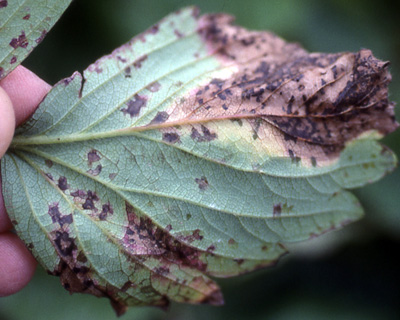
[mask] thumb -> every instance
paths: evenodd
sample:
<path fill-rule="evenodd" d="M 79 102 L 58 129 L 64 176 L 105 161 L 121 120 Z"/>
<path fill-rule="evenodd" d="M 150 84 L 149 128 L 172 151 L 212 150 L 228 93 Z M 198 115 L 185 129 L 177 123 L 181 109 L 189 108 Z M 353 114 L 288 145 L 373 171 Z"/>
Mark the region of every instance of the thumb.
<path fill-rule="evenodd" d="M 7 149 L 10 144 L 14 134 L 15 126 L 15 116 L 12 103 L 9 97 L 5 91 L 0 87 L 0 159 L 4 155 Z"/>

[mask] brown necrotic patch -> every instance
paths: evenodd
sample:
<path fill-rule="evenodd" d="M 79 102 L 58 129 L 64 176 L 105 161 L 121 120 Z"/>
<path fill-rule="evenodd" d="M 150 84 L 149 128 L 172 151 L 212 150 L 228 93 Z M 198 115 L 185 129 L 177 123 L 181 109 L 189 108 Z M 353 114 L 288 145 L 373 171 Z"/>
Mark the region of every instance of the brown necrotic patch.
<path fill-rule="evenodd" d="M 315 161 L 326 160 L 337 156 L 347 142 L 357 138 L 366 131 L 375 130 L 386 135 L 398 128 L 394 118 L 394 104 L 388 101 L 387 88 L 391 77 L 387 69 L 388 63 L 376 59 L 368 49 L 355 53 L 339 53 L 335 54 L 309 53 L 296 44 L 287 43 L 271 33 L 250 31 L 232 24 L 232 17 L 222 14 L 202 16 L 199 20 L 198 32 L 207 46 L 209 53 L 218 58 L 222 65 L 228 66 L 233 71 L 224 78 L 216 78 L 197 89 L 180 108 L 183 118 L 187 121 L 205 122 L 217 119 L 262 119 L 261 125 L 266 132 L 280 133 L 276 136 L 277 142 L 292 150 L 296 157 L 309 159 L 314 156 Z M 207 141 L 206 137 L 213 137 L 193 127 L 192 138 L 197 141 Z M 259 131 L 255 130 L 254 138 L 259 139 Z"/>
<path fill-rule="evenodd" d="M 127 252 L 133 259 L 148 255 L 156 255 L 160 259 L 160 263 L 166 268 L 172 263 L 186 267 L 194 268 L 201 271 L 207 271 L 207 266 L 205 253 L 199 250 L 185 244 L 185 242 L 190 242 L 203 239 L 199 229 L 194 230 L 192 235 L 188 236 L 173 237 L 170 233 L 158 227 L 148 218 L 138 216 L 133 208 L 130 204 L 126 203 L 126 210 L 128 222 L 125 234 L 122 241 Z"/>
<path fill-rule="evenodd" d="M 95 167 L 97 168 L 91 169 L 90 168 L 87 172 L 93 176 L 96 176 L 100 174 L 102 170 L 102 166 L 103 165 L 99 164 Z"/>

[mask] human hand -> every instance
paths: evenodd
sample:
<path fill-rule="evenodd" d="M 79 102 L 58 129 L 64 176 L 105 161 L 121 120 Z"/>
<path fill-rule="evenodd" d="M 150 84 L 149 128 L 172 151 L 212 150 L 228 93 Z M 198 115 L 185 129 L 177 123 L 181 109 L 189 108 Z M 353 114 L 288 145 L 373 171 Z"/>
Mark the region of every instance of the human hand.
<path fill-rule="evenodd" d="M 21 124 L 31 115 L 45 95 L 50 90 L 51 86 L 49 85 L 26 68 L 19 66 L 4 79 L 0 83 L 0 158 L 4 155 L 13 137 L 15 126 Z M 11 232 L 12 226 L 11 222 L 5 210 L 2 193 L 0 188 L 0 297 L 10 295 L 19 291 L 29 282 L 33 275 L 36 267 L 36 262 L 21 240 L 17 236 Z M 0 177 L 0 186 L 1 188 L 1 175 Z"/>

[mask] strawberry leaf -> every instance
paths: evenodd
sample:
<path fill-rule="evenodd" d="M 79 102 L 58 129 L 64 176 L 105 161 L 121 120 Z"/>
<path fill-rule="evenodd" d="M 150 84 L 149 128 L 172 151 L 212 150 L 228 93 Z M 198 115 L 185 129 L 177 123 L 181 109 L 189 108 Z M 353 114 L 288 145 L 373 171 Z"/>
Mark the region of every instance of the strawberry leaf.
<path fill-rule="evenodd" d="M 18 232 L 44 267 L 52 274 L 60 276 L 64 287 L 72 292 L 83 292 L 109 297 L 118 314 L 123 313 L 127 306 L 144 305 L 166 306 L 169 300 L 181 302 L 220 304 L 224 301 L 219 288 L 208 276 L 229 277 L 273 264 L 286 252 L 284 243 L 303 240 L 340 227 L 361 217 L 363 211 L 357 199 L 347 190 L 377 180 L 394 168 L 396 161 L 394 154 L 379 144 L 377 139 L 397 128 L 392 105 L 387 99 L 387 86 L 390 79 L 386 63 L 379 61 L 368 51 L 333 54 L 309 53 L 297 45 L 287 43 L 269 32 L 249 31 L 232 24 L 232 18 L 223 14 L 199 16 L 196 9 L 188 8 L 173 14 L 90 66 L 81 74 L 77 72 L 56 84 L 30 120 L 18 130 L 10 150 L 2 161 L 3 191 L 7 208 Z"/>

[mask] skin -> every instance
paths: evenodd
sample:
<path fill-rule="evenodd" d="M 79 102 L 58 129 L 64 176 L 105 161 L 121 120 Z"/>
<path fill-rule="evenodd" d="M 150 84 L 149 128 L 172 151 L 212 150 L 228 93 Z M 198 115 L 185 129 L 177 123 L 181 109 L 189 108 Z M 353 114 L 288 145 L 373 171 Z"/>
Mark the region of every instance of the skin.
<path fill-rule="evenodd" d="M 0 158 L 4 155 L 13 137 L 15 127 L 27 120 L 50 89 L 52 87 L 26 68 L 19 66 L 5 78 L 0 81 Z M 0 191 L 0 297 L 10 295 L 16 293 L 28 284 L 34 273 L 36 266 L 36 261 L 22 242 L 12 231 L 12 225 L 5 209 L 2 193 Z"/>

